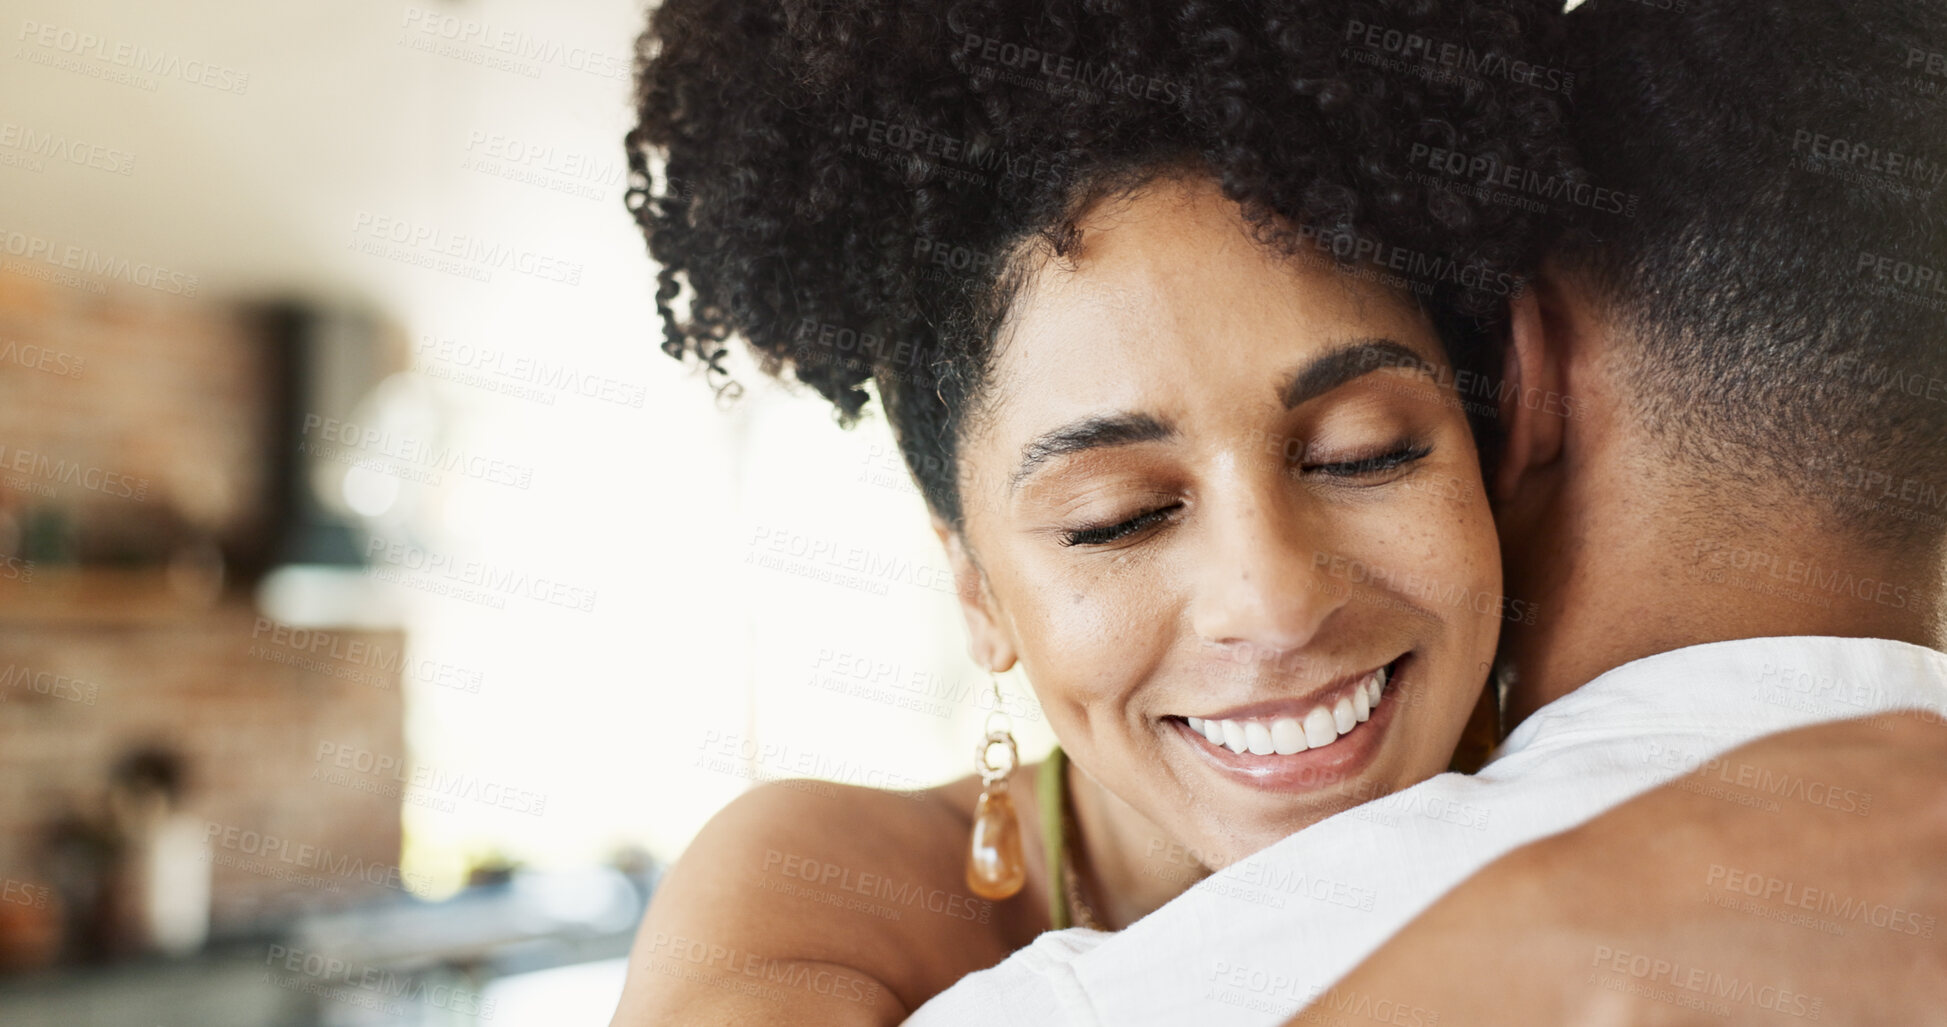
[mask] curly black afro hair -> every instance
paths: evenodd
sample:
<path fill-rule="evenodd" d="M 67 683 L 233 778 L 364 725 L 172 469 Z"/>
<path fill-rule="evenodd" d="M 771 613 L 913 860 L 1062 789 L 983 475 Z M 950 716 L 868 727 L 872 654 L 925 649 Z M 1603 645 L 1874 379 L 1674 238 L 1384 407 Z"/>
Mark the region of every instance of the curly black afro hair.
<path fill-rule="evenodd" d="M 626 199 L 659 266 L 657 300 L 669 355 L 703 362 L 720 388 L 735 391 L 722 362 L 732 334 L 745 338 L 766 373 L 796 377 L 835 404 L 841 425 L 856 423 L 874 383 L 908 464 L 934 514 L 962 527 L 954 458 L 957 433 L 979 397 L 993 343 L 1028 252 L 1074 253 L 1077 218 L 1099 199 L 1184 169 L 1216 180 L 1262 241 L 1289 253 L 1380 269 L 1429 313 L 1459 365 L 1483 367 L 1510 295 L 1538 258 L 1582 176 L 1564 139 L 1570 74 L 1563 72 L 1560 0 L 1141 0 L 665 0 L 637 45 L 637 124 L 626 140 L 632 178 Z"/>

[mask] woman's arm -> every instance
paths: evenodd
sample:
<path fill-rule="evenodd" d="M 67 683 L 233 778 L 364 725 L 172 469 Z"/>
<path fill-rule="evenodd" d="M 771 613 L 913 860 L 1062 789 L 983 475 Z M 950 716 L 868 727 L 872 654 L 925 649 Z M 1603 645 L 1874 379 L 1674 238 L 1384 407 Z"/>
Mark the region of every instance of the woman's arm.
<path fill-rule="evenodd" d="M 992 906 L 964 896 L 950 842 L 966 832 L 946 806 L 934 800 L 812 781 L 765 784 L 738 798 L 713 818 L 661 882 L 636 939 L 628 977 L 612 1027 L 735 1023 L 755 1027 L 876 1027 L 898 1023 L 936 990 L 1006 954 L 997 941 L 982 941 L 992 930 Z"/>
<path fill-rule="evenodd" d="M 1390 1021 L 1456 1027 L 1463 1024 L 1864 1023 L 1947 1023 L 1947 925 L 1935 920 L 1947 916 L 1947 730 L 1935 716 L 1909 713 L 1821 725 L 1763 738 L 1727 755 L 1725 760 L 1624 804 L 1581 827 L 1514 851 L 1448 894 L 1291 1023 L 1327 1022 L 1337 1009 L 1384 1009 L 1407 1018 Z M 1775 793 L 1725 784 L 1800 781 L 1807 801 L 1743 804 L 1724 792 Z M 1850 801 L 1829 804 L 1813 800 L 1836 791 Z"/>

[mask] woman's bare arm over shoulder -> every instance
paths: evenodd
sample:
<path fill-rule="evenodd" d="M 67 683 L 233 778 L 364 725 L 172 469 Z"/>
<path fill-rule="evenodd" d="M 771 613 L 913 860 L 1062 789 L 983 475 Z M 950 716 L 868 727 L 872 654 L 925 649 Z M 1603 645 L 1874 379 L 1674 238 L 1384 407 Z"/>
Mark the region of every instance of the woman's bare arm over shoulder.
<path fill-rule="evenodd" d="M 958 855 L 968 827 L 936 793 L 896 793 L 810 781 L 769 783 L 741 796 L 714 817 L 660 884 L 637 937 L 614 1027 L 735 1023 L 755 1027 L 861 1027 L 897 1024 L 928 998 L 965 974 L 1000 961 L 1006 954 L 995 905 L 967 894 Z"/>

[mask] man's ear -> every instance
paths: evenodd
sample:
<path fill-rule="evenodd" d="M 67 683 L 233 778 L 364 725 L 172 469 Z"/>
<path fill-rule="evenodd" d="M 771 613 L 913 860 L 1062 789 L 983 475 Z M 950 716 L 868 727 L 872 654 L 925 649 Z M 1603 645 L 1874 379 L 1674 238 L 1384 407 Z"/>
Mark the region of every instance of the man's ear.
<path fill-rule="evenodd" d="M 955 582 L 955 592 L 969 631 L 969 654 L 976 663 L 996 673 L 1002 673 L 1011 668 L 1016 658 L 1013 644 L 1000 625 L 1001 618 L 984 576 L 961 534 L 942 518 L 933 516 L 932 527 L 946 551 Z"/>
<path fill-rule="evenodd" d="M 1505 504 L 1518 493 L 1526 477 L 1554 462 L 1562 452 L 1564 426 L 1574 401 L 1564 395 L 1560 356 L 1567 327 L 1561 306 L 1562 297 L 1556 282 L 1549 275 L 1538 275 L 1510 304 L 1509 338 L 1505 348 L 1499 404 L 1502 449 L 1492 485 L 1497 502 Z"/>

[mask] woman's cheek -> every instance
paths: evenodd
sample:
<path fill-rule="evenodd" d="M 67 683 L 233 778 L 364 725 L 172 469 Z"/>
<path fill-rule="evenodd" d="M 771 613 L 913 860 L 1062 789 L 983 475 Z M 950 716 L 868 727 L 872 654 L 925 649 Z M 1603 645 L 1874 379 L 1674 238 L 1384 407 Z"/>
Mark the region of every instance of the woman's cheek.
<path fill-rule="evenodd" d="M 1024 582 L 1032 607 L 1018 611 L 1014 618 L 1030 673 L 1035 680 L 1073 692 L 1100 696 L 1116 693 L 1140 677 L 1145 646 L 1164 639 L 1163 616 L 1147 574 L 1120 573 L 1123 567 L 1109 573 L 1086 573 L 1074 570 L 1045 576 L 1038 582 Z"/>
<path fill-rule="evenodd" d="M 1449 521 L 1454 525 L 1452 545 L 1464 561 L 1475 589 L 1493 596 L 1498 604 L 1502 586 L 1499 540 L 1483 484 L 1475 464 L 1469 463 L 1466 476 L 1450 472 L 1456 484 L 1456 494 L 1444 503 Z M 1494 618 L 1498 624 L 1498 609 Z"/>
<path fill-rule="evenodd" d="M 1434 529 L 1427 551 L 1420 556 L 1427 571 L 1447 581 L 1444 632 L 1451 642 L 1453 671 L 1470 685 L 1479 679 L 1481 667 L 1490 663 L 1508 605 L 1503 597 L 1499 544 L 1485 490 L 1470 451 L 1465 463 L 1442 468 L 1424 494 L 1422 520 Z M 1471 700 L 1460 705 L 1471 711 Z"/>

